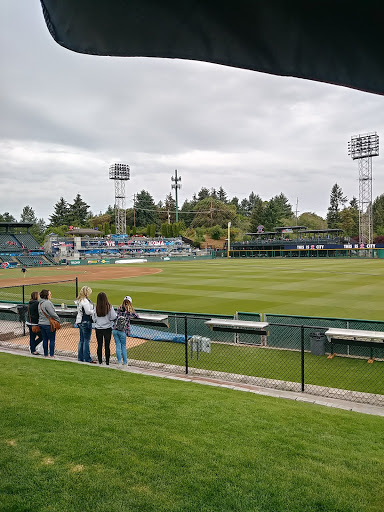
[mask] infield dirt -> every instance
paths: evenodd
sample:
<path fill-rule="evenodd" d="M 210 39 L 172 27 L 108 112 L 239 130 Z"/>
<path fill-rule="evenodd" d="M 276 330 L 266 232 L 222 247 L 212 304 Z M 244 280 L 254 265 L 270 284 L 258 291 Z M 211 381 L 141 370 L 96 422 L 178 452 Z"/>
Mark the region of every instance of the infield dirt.
<path fill-rule="evenodd" d="M 78 267 L 75 268 L 71 267 L 47 267 L 47 272 L 38 276 L 22 278 L 22 276 L 15 278 L 4 278 L 5 273 L 11 271 L 4 271 L 0 273 L 2 278 L 0 281 L 0 287 L 10 286 L 15 285 L 45 283 L 43 282 L 52 281 L 56 278 L 67 279 L 73 279 L 87 274 L 86 278 L 90 281 L 107 280 L 114 279 L 131 278 L 163 272 L 162 269 L 149 267 L 142 268 L 138 267 L 114 266 L 102 267 L 96 266 Z"/>

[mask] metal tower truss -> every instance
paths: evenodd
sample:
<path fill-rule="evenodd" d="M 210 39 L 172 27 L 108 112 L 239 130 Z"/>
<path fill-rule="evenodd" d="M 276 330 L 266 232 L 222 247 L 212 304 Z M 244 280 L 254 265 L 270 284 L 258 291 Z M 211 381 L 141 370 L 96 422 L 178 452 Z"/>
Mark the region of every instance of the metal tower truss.
<path fill-rule="evenodd" d="M 130 180 L 130 170 L 129 165 L 125 164 L 115 164 L 109 167 L 109 178 L 115 180 L 115 220 L 116 234 L 126 234 L 126 220 L 125 189 L 125 181 Z"/>
<path fill-rule="evenodd" d="M 358 160 L 359 178 L 359 242 L 363 244 L 371 244 L 373 236 L 373 223 L 372 200 L 372 156 L 379 156 L 379 137 L 376 132 L 372 132 L 362 135 L 353 136 L 348 144 L 348 152 L 353 160 Z"/>
<path fill-rule="evenodd" d="M 373 236 L 373 226 L 372 203 L 372 157 L 358 159 L 359 181 L 359 243 L 371 244 Z"/>

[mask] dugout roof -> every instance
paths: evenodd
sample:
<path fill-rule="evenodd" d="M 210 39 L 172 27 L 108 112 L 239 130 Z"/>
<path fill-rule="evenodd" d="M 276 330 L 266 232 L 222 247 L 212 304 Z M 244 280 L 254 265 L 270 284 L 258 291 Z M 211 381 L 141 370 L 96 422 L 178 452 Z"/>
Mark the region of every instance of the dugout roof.
<path fill-rule="evenodd" d="M 339 85 L 384 95 L 384 69 L 383 60 L 384 38 L 383 22 L 384 18 L 384 0 L 371 0 L 366 4 L 352 0 L 238 0 L 236 2 L 217 0 L 82 0 L 41 0 L 45 20 L 50 33 L 57 43 L 76 52 L 98 55 L 176 58 L 203 61 L 284 76 L 291 76 Z"/>

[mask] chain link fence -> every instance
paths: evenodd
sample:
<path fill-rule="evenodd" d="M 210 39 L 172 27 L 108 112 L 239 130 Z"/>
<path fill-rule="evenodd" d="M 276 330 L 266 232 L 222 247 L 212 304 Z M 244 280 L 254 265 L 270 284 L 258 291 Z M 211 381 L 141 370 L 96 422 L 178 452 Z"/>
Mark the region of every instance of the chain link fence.
<path fill-rule="evenodd" d="M 73 278 L 75 279 L 34 283 L 28 283 L 21 285 L 8 286 L 4 287 L 0 287 L 0 302 L 19 303 L 25 304 L 29 302 L 32 292 L 37 291 L 39 292 L 43 289 L 50 289 L 52 296 L 52 302 L 59 304 L 73 305 L 74 300 L 78 294 L 78 278 Z"/>
<path fill-rule="evenodd" d="M 215 315 L 146 310 L 138 309 L 140 318 L 131 322 L 131 335 L 127 340 L 127 356 L 129 365 L 173 372 L 221 379 L 231 382 L 239 382 L 292 391 L 309 393 L 321 396 L 338 398 L 384 406 L 384 343 L 378 343 L 374 350 L 374 364 L 368 364 L 368 360 L 372 355 L 371 348 L 357 345 L 346 345 L 342 342 L 330 344 L 324 334 L 329 327 L 376 331 L 384 332 L 384 322 L 379 322 L 349 319 L 300 317 L 280 315 L 265 315 L 264 320 L 269 323 L 268 334 L 211 331 L 205 322 L 211 319 L 242 320 L 257 322 L 262 320 L 261 314 L 241 312 L 231 315 Z M 29 350 L 29 332 L 25 322 L 25 310 L 12 304 L 0 304 L 0 346 Z M 56 353 L 77 358 L 79 331 L 73 327 L 76 313 L 75 308 L 57 309 L 63 326 L 56 334 Z M 90 347 L 92 356 L 96 361 L 97 341 L 93 330 Z M 166 317 L 168 322 L 154 322 L 145 319 L 152 315 Z M 111 364 L 117 363 L 115 345 L 112 337 L 111 346 Z M 332 351 L 336 356 L 332 359 L 328 358 Z"/>

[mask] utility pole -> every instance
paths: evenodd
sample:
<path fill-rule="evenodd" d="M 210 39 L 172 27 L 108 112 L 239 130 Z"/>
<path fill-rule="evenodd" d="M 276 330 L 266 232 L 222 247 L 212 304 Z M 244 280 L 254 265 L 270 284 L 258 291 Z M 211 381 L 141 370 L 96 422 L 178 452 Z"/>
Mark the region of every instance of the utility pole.
<path fill-rule="evenodd" d="M 136 227 L 136 223 L 135 210 L 135 204 L 136 194 L 134 194 L 133 207 L 134 223 L 134 227 Z"/>
<path fill-rule="evenodd" d="M 298 206 L 298 199 L 297 197 L 296 205 L 296 209 L 295 213 L 296 219 L 296 227 L 298 224 L 298 211 L 299 213 Z"/>
<path fill-rule="evenodd" d="M 171 177 L 171 181 L 174 182 L 171 187 L 173 189 L 175 189 L 175 193 L 176 211 L 176 222 L 178 222 L 178 189 L 182 188 L 180 187 L 182 186 L 178 183 L 181 181 L 181 177 L 178 177 L 177 172 L 177 168 L 175 171 L 175 176 L 173 176 Z"/>
<path fill-rule="evenodd" d="M 210 224 L 212 228 L 213 222 L 213 201 L 211 197 L 210 215 Z"/>

